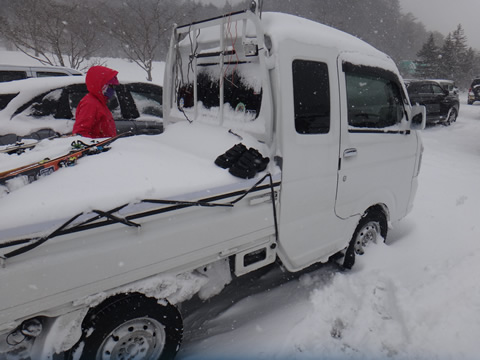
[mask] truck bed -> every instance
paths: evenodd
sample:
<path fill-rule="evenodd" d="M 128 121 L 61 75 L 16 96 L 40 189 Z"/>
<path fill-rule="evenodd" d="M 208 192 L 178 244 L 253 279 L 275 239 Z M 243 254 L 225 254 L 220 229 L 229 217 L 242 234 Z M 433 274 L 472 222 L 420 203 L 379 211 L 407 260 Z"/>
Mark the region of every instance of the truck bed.
<path fill-rule="evenodd" d="M 275 221 L 272 200 L 273 191 L 280 185 L 279 169 L 272 165 L 253 179 L 247 180 L 236 178 L 214 164 L 215 158 L 240 140 L 226 129 L 199 124 L 180 123 L 171 126 L 163 135 L 125 138 L 113 143 L 111 151 L 81 159 L 76 166 L 64 169 L 5 195 L 0 203 L 2 213 L 0 253 L 4 258 L 0 274 L 0 325 L 45 309 L 65 304 L 97 292 L 105 291 L 167 271 L 171 273 L 186 271 L 256 246 L 275 241 Z M 260 144 L 253 139 L 245 137 L 242 142 L 258 149 Z"/>

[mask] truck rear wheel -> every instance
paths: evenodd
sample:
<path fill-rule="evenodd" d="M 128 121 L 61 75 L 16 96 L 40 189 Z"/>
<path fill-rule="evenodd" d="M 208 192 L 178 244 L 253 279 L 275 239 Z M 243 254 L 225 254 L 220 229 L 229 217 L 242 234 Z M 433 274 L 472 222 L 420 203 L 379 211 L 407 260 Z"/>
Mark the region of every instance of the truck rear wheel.
<path fill-rule="evenodd" d="M 347 249 L 345 253 L 343 265 L 344 268 L 351 269 L 355 262 L 356 255 L 363 255 L 365 246 L 369 243 L 372 242 L 376 243 L 378 239 L 382 237 L 386 241 L 387 231 L 388 229 L 386 217 L 382 210 L 375 207 L 368 210 L 360 220 L 357 226 Z"/>
<path fill-rule="evenodd" d="M 146 297 L 141 294 L 135 293 L 108 300 L 92 311 L 86 317 L 82 326 L 83 332 L 81 340 L 67 358 L 86 360 L 109 360 L 128 359 L 165 360 L 174 358 L 181 343 L 183 332 L 183 322 L 177 309 L 169 303 L 159 304 L 156 299 Z"/>

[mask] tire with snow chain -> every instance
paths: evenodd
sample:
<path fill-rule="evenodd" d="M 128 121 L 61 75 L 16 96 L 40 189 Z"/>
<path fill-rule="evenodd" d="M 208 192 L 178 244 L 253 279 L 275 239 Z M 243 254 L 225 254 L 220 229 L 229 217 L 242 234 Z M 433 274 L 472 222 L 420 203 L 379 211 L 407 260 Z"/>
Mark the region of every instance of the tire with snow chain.
<path fill-rule="evenodd" d="M 82 325 L 82 337 L 77 345 L 67 355 L 67 359 L 94 360 L 117 360 L 124 359 L 165 360 L 174 358 L 181 343 L 183 332 L 183 321 L 177 309 L 167 302 L 159 304 L 156 299 L 147 297 L 138 293 L 112 297 L 88 313 Z"/>
<path fill-rule="evenodd" d="M 357 226 L 347 249 L 344 256 L 343 267 L 347 269 L 351 269 L 355 262 L 356 255 L 363 255 L 365 246 L 370 242 L 376 243 L 379 238 L 386 240 L 388 228 L 386 216 L 380 208 L 370 208 L 360 220 Z"/>
<path fill-rule="evenodd" d="M 458 113 L 456 109 L 454 108 L 452 108 L 450 113 L 449 116 L 449 120 L 447 120 L 451 123 L 456 122 L 458 115 Z"/>
<path fill-rule="evenodd" d="M 457 117 L 457 113 L 456 109 L 452 107 L 449 111 L 447 116 L 448 116 L 446 120 L 442 123 L 444 124 L 442 125 L 449 126 L 454 122 L 456 121 Z"/>

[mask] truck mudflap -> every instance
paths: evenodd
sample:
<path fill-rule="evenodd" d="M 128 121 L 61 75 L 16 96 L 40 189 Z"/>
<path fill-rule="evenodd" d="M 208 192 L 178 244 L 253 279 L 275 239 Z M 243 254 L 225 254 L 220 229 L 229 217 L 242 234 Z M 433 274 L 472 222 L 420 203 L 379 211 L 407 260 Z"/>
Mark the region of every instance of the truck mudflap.
<path fill-rule="evenodd" d="M 275 231 L 275 237 L 274 241 L 278 241 L 278 222 L 276 208 L 276 194 L 275 187 L 280 185 L 279 177 L 267 173 L 253 184 L 249 189 L 240 191 L 236 193 L 237 197 L 233 200 L 224 203 L 220 202 L 223 196 L 219 195 L 194 201 L 178 200 L 144 199 L 133 204 L 125 204 L 106 211 L 94 209 L 87 213 L 80 213 L 73 216 L 59 226 L 41 236 L 35 236 L 18 239 L 8 240 L 0 243 L 0 249 L 11 248 L 15 249 L 0 255 L 0 267 L 5 267 L 9 259 L 25 253 L 36 248 L 51 239 L 60 236 L 68 234 L 116 224 L 122 224 L 129 227 L 141 227 L 141 224 L 135 222 L 135 220 L 165 212 L 177 210 L 192 207 L 233 207 L 250 193 L 261 190 L 271 189 L 267 200 L 264 195 L 254 201 L 271 201 Z M 119 214 L 120 211 L 124 210 L 128 211 L 129 206 L 137 209 L 141 208 L 142 212 L 135 212 L 125 216 Z M 232 197 L 231 192 L 224 197 Z M 263 184 L 265 180 L 269 180 L 267 184 Z M 164 207 L 158 207 L 158 205 L 167 205 Z"/>

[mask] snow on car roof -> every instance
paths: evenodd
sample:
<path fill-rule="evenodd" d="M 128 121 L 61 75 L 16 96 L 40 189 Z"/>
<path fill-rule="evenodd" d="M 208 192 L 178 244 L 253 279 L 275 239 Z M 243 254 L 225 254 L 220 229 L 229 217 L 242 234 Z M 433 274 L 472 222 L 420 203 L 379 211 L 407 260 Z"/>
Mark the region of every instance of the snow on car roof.
<path fill-rule="evenodd" d="M 21 93 L 27 95 L 25 96 L 37 95 L 50 90 L 72 84 L 81 83 L 85 83 L 85 76 L 67 76 L 63 77 L 55 77 L 33 78 L 12 81 L 0 84 L 0 94 L 10 94 Z"/>

